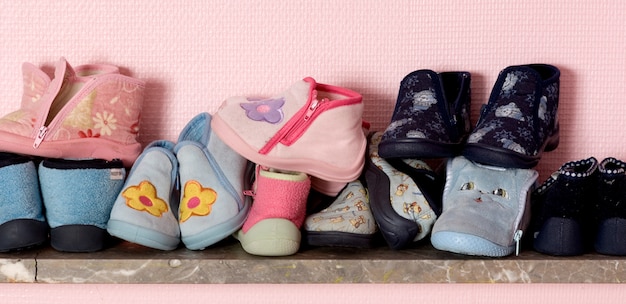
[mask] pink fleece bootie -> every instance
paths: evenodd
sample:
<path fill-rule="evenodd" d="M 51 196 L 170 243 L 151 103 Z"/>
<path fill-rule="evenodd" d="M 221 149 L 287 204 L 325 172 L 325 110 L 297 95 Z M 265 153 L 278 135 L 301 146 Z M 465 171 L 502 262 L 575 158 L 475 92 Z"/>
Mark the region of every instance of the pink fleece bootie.
<path fill-rule="evenodd" d="M 306 205 L 311 183 L 309 176 L 303 173 L 293 172 L 283 172 L 257 167 L 257 173 L 254 194 L 254 199 L 250 213 L 241 230 L 236 234 L 236 238 L 240 241 L 244 250 L 251 254 L 265 256 L 284 256 L 296 253 L 299 249 L 301 237 L 300 229 L 306 216 Z"/>

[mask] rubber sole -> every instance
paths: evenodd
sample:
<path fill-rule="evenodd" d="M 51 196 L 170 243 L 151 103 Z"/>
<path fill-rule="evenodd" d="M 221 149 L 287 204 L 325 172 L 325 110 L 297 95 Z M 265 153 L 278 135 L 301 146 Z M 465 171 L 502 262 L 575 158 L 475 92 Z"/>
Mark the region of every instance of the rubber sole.
<path fill-rule="evenodd" d="M 69 252 L 94 252 L 104 249 L 109 242 L 109 235 L 106 229 L 99 228 L 95 226 L 87 225 L 65 225 L 50 229 L 50 243 L 52 247 L 58 251 Z"/>
<path fill-rule="evenodd" d="M 239 230 L 234 236 L 239 240 L 244 250 L 250 254 L 262 256 L 286 256 L 294 254 L 299 250 L 301 241 L 301 231 L 292 222 L 286 219 L 275 218 L 271 218 L 260 221 L 251 227 L 245 234 L 243 230 Z"/>
<path fill-rule="evenodd" d="M 12 220 L 0 225 L 0 252 L 6 252 L 27 249 L 41 245 L 48 240 L 48 226 L 46 222 L 32 219 L 15 219 L 17 220 Z"/>
<path fill-rule="evenodd" d="M 482 238 L 473 235 L 455 232 L 445 231 L 439 231 L 431 235 L 431 243 L 436 249 L 460 254 L 477 256 L 500 257 L 511 255 L 515 250 L 515 246 L 502 246 L 494 243 Z"/>

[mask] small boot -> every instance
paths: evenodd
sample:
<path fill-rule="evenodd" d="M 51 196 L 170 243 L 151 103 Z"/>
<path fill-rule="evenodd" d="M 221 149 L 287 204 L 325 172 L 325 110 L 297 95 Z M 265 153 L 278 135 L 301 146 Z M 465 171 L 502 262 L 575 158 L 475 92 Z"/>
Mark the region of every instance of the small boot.
<path fill-rule="evenodd" d="M 4 252 L 23 249 L 40 245 L 46 242 L 48 238 L 48 226 L 45 221 L 36 166 L 31 158 L 10 153 L 0 153 L 0 184 L 3 188 L 0 192 L 0 252 Z"/>
<path fill-rule="evenodd" d="M 383 159 L 378 153 L 379 143 L 383 132 L 375 132 L 369 135 L 368 155 L 365 167 L 365 179 L 369 194 L 370 204 L 373 215 L 385 240 L 391 249 L 402 249 L 427 237 L 441 212 L 441 194 L 443 190 L 443 184 L 438 177 L 425 162 L 415 159 Z"/>
<path fill-rule="evenodd" d="M 458 155 L 470 130 L 470 72 L 452 72 L 436 73 L 430 70 L 419 70 L 411 73 L 402 80 L 392 119 L 383 136 L 378 148 L 380 156 L 384 158 L 442 158 Z"/>
<path fill-rule="evenodd" d="M 530 194 L 538 176 L 537 171 L 530 169 L 506 168 L 487 166 L 470 161 L 460 156 L 449 160 L 446 170 L 446 183 L 443 195 L 443 212 L 432 229 L 431 242 L 436 249 L 462 254 L 480 256 L 501 257 L 509 255 L 519 250 L 521 246 L 521 239 L 527 227 L 531 217 L 530 206 Z"/>
<path fill-rule="evenodd" d="M 258 166 L 255 184 L 254 199 L 249 215 L 242 228 L 235 236 L 241 243 L 244 250 L 251 254 L 263 256 L 283 256 L 295 254 L 300 247 L 301 235 L 300 229 L 306 216 L 306 204 L 311 182 L 309 176 L 303 173 L 278 171 L 271 169 L 264 169 Z"/>
<path fill-rule="evenodd" d="M 559 83 L 560 71 L 555 66 L 543 64 L 524 65 L 508 67 L 501 72 L 495 84 L 488 102 L 482 110 L 477 126 L 469 136 L 462 154 L 468 159 L 491 166 L 528 169 L 536 166 L 540 159 L 543 151 L 550 151 L 557 148 L 559 140 L 559 127 L 557 116 L 559 93 Z"/>
<path fill-rule="evenodd" d="M 55 63 L 54 79 L 31 64 L 23 64 L 24 91 L 21 108 L 0 118 L 0 150 L 15 153 L 52 158 L 73 159 L 97 158 L 104 159 L 121 159 L 127 167 L 131 166 L 141 151 L 141 145 L 137 140 L 139 129 L 139 118 L 143 103 L 145 83 L 140 80 L 120 74 L 118 67 L 107 65 L 87 65 L 73 68 L 63 57 Z"/>
<path fill-rule="evenodd" d="M 316 82 L 313 78 L 308 77 L 292 84 L 288 89 L 267 99 L 263 99 L 241 96 L 230 97 L 223 101 L 211 122 L 212 131 L 235 151 L 255 164 L 286 171 L 301 172 L 314 177 L 311 186 L 318 191 L 335 197 L 346 184 L 358 178 L 363 170 L 366 139 L 362 129 L 363 102 L 361 94 L 345 88 Z"/>
<path fill-rule="evenodd" d="M 109 239 L 106 226 L 116 197 L 123 185 L 125 176 L 125 170 L 121 160 L 115 160 L 109 161 L 100 159 L 80 160 L 46 159 L 39 165 L 39 178 L 42 196 L 46 211 L 46 218 L 51 229 L 50 234 L 51 245 L 55 250 L 70 252 L 91 252 L 103 249 L 107 246 Z"/>
<path fill-rule="evenodd" d="M 626 255 L 626 163 L 614 158 L 606 158 L 598 165 L 597 203 L 596 210 L 598 217 L 598 230 L 595 239 L 594 247 L 598 253 L 610 255 L 617 255 L 621 256 Z"/>
<path fill-rule="evenodd" d="M 203 249 L 222 240 L 241 228 L 250 210 L 251 198 L 243 195 L 244 189 L 248 189 L 253 170 L 246 170 L 253 168 L 248 161 L 231 149 L 213 133 L 210 127 L 211 117 L 208 113 L 201 113 L 193 118 L 182 131 L 174 149 L 179 163 L 179 176 L 181 187 L 181 198 L 179 208 L 179 222 L 182 241 L 188 249 L 195 250 Z"/>
<path fill-rule="evenodd" d="M 151 143 L 146 147 L 133 166 L 126 181 L 113 206 L 107 229 L 110 234 L 121 239 L 148 247 L 164 250 L 175 250 L 180 242 L 180 230 L 177 217 L 177 195 L 175 191 L 178 169 L 178 162 L 173 152 L 174 142 L 159 140 Z"/>
<path fill-rule="evenodd" d="M 583 160 L 567 162 L 538 188 L 534 192 L 532 196 L 533 220 L 533 246 L 536 251 L 554 256 L 568 256 L 581 255 L 589 249 L 589 244 L 593 237 L 593 203 L 596 199 L 596 185 L 598 161 L 592 157 Z"/>
<path fill-rule="evenodd" d="M 374 246 L 378 230 L 376 223 L 371 210 L 367 191 L 361 182 L 357 180 L 348 184 L 329 206 L 318 212 L 310 215 L 306 218 L 304 226 L 306 232 L 307 244 L 315 246 L 332 246 L 365 248 Z"/>

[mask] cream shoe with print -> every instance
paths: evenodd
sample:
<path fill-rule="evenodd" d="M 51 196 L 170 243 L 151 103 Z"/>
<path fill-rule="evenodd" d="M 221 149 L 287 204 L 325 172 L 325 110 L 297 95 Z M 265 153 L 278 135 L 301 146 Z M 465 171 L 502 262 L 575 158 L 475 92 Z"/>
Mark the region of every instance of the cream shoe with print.
<path fill-rule="evenodd" d="M 362 248 L 373 247 L 376 240 L 378 229 L 370 207 L 369 199 L 367 191 L 360 181 L 348 182 L 348 184 L 328 207 L 316 213 L 310 215 L 305 219 L 304 228 L 306 234 L 307 244 L 315 246 L 329 246 L 358 247 Z"/>
<path fill-rule="evenodd" d="M 73 69 L 62 57 L 55 65 L 54 79 L 38 68 L 26 62 L 23 66 L 24 88 L 21 108 L 0 119 L 0 149 L 4 151 L 35 156 L 58 158 L 98 158 L 110 160 L 117 158 L 122 160 L 125 166 L 130 167 L 141 151 L 141 145 L 135 140 L 139 130 L 139 117 L 143 102 L 145 82 L 120 74 L 118 68 L 110 65 L 84 65 Z"/>
<path fill-rule="evenodd" d="M 386 160 L 378 155 L 378 146 L 382 136 L 383 132 L 377 132 L 371 135 L 365 171 L 365 175 L 372 211 L 380 230 L 388 245 L 393 249 L 401 249 L 423 239 L 428 235 L 440 212 L 441 204 L 441 194 L 443 190 L 443 184 L 426 163 L 420 160 L 408 159 Z"/>

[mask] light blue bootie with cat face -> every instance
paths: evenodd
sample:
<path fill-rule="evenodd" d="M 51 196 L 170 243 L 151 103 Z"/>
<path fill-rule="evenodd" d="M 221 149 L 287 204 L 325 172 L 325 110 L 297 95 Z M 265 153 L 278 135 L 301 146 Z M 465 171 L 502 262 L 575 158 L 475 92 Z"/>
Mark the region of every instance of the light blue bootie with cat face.
<path fill-rule="evenodd" d="M 528 225 L 530 218 L 530 194 L 538 176 L 536 170 L 493 167 L 477 164 L 461 156 L 448 161 L 446 183 L 443 195 L 443 210 L 441 215 L 434 225 L 431 237 L 431 242 L 436 249 L 462 254 L 480 256 L 500 257 L 509 255 L 519 249 L 522 235 Z"/>

